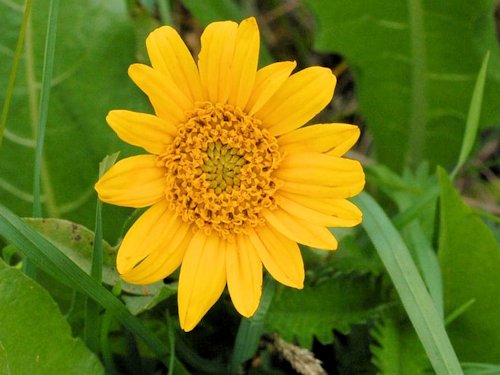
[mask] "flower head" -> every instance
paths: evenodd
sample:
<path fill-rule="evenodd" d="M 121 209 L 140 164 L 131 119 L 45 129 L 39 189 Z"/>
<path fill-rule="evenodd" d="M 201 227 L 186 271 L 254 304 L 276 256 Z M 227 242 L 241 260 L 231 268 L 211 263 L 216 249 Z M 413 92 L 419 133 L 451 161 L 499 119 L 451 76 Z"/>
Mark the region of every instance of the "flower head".
<path fill-rule="evenodd" d="M 280 62 L 258 69 L 259 33 L 255 19 L 250 17 L 239 24 L 230 21 L 212 23 L 203 31 L 197 65 L 176 30 L 167 26 L 156 29 L 147 37 L 147 48 L 152 67 L 134 63 L 129 70 L 130 77 L 149 98 L 154 109 L 154 115 L 123 110 L 111 110 L 106 120 L 121 139 L 148 152 L 119 161 L 95 184 L 100 199 L 111 204 L 133 207 L 150 207 L 132 226 L 123 240 L 117 256 L 117 268 L 123 279 L 131 283 L 146 284 L 161 280 L 181 266 L 178 294 L 180 326 L 187 331 L 191 330 L 218 299 L 226 286 L 236 309 L 247 318 L 256 311 L 261 297 L 263 265 L 276 280 L 291 287 L 303 288 L 304 268 L 298 243 L 325 250 L 337 249 L 337 241 L 327 227 L 347 227 L 359 224 L 362 216 L 360 210 L 346 199 L 359 193 L 364 185 L 364 173 L 359 162 L 341 157 L 357 140 L 360 132 L 356 126 L 344 124 L 319 124 L 302 127 L 325 107 L 332 98 L 336 80 L 329 68 L 313 67 L 291 74 L 296 62 Z"/>

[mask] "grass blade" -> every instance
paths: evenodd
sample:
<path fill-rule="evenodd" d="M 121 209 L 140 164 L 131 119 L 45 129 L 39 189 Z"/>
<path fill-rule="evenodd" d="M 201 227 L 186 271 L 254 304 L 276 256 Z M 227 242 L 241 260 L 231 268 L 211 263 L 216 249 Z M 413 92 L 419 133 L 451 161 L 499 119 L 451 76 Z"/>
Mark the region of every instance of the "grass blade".
<path fill-rule="evenodd" d="M 85 301 L 85 317 L 84 336 L 86 344 L 93 352 L 97 354 L 100 346 L 100 329 L 99 324 L 100 306 L 94 301 L 87 297 Z M 90 275 L 99 285 L 102 285 L 102 266 L 103 262 L 102 229 L 102 202 L 97 199 L 96 212 L 95 234 Z"/>
<path fill-rule="evenodd" d="M 49 6 L 49 10 L 47 32 L 44 56 L 39 111 L 40 112 L 37 132 L 37 136 L 35 156 L 33 191 L 33 217 L 41 217 L 42 213 L 41 198 L 41 173 L 43 149 L 48 112 L 48 108 L 54 61 L 57 23 L 58 6 L 59 0 L 51 0 Z"/>
<path fill-rule="evenodd" d="M 469 155 L 474 145 L 479 123 L 486 76 L 490 52 L 488 51 L 483 59 L 481 67 L 476 80 L 470 104 L 466 122 L 466 126 L 458 161 L 456 166 L 451 174 L 452 180 L 462 166 Z"/>
<path fill-rule="evenodd" d="M 442 277 L 436 253 L 429 241 L 426 237 L 419 223 L 417 222 L 412 222 L 407 229 L 407 240 L 410 245 L 410 250 L 415 249 L 415 261 L 418 266 L 423 279 L 433 301 L 437 311 L 442 319 L 444 318 L 443 293 Z"/>
<path fill-rule="evenodd" d="M 438 375 L 445 374 L 461 375 L 463 373 L 444 327 L 444 323 L 436 309 L 405 243 L 385 213 L 372 197 L 366 193 L 362 193 L 355 200 L 362 210 L 364 214 L 363 226 L 374 245 L 387 271 L 393 282 L 405 309 L 420 339 L 434 369 Z"/>
<path fill-rule="evenodd" d="M 6 94 L 4 102 L 0 119 L 0 148 L 3 140 L 3 135 L 5 130 L 9 111 L 10 107 L 10 103 L 14 89 L 15 81 L 17 74 L 17 70 L 20 59 L 25 36 L 27 27 L 29 20 L 29 16 L 31 12 L 32 4 L 32 0 L 27 0 L 26 2 L 21 28 L 19 34 L 15 52 L 14 57 L 13 63 L 9 77 Z"/>

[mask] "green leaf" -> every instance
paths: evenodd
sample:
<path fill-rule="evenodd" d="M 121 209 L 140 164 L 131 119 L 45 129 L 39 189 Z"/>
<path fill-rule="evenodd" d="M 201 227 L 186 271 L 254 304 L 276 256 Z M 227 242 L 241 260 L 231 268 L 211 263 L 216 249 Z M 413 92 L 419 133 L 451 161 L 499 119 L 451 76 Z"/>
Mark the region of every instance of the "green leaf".
<path fill-rule="evenodd" d="M 95 355 L 86 348 L 82 341 L 71 337 L 70 327 L 62 316 L 56 304 L 44 289 L 24 275 L 21 271 L 7 267 L 4 262 L 0 259 L 0 373 L 5 374 L 104 374 L 104 369 Z"/>
<path fill-rule="evenodd" d="M 312 286 L 306 285 L 303 290 L 296 290 L 289 288 L 284 288 L 277 292 L 274 300 L 269 310 L 266 322 L 268 330 L 278 332 L 285 340 L 290 341 L 297 339 L 300 345 L 311 349 L 314 335 L 321 342 L 325 344 L 333 342 L 333 330 L 337 330 L 343 333 L 349 333 L 350 325 L 363 323 L 377 315 L 384 306 L 383 298 L 372 277 L 368 276 L 339 275 L 318 285 Z"/>
<path fill-rule="evenodd" d="M 500 373 L 500 365 L 491 364 L 477 363 L 463 363 L 464 370 L 464 374 L 467 375 L 496 375 Z"/>
<path fill-rule="evenodd" d="M 22 48 L 24 44 L 24 40 L 32 6 L 32 0 L 27 0 L 25 4 L 20 31 L 19 32 L 17 41 L 13 57 L 12 67 L 10 71 L 7 87 L 0 118 L 0 148 L 1 146 L 10 108 L 10 100 L 11 100 L 17 75 L 17 69 L 21 56 Z"/>
<path fill-rule="evenodd" d="M 83 226 L 63 219 L 43 219 L 25 218 L 24 221 L 43 235 L 77 265 L 88 274 L 90 274 L 92 253 L 94 242 L 94 233 Z M 154 295 L 161 290 L 164 284 L 160 282 L 146 286 L 140 286 L 127 283 L 120 279 L 115 267 L 116 249 L 112 247 L 105 241 L 103 241 L 103 281 L 108 285 L 114 286 L 118 282 L 123 291 L 135 295 Z"/>
<path fill-rule="evenodd" d="M 463 373 L 444 327 L 443 321 L 436 309 L 405 243 L 385 213 L 375 200 L 366 193 L 360 193 L 354 200 L 364 213 L 363 226 L 374 245 L 396 289 L 404 307 L 431 362 L 433 367 L 437 374 L 459 374 Z"/>
<path fill-rule="evenodd" d="M 359 0 L 306 0 L 317 17 L 317 33 L 314 46 L 321 52 L 335 52 L 343 55 L 354 74 L 357 95 L 361 112 L 374 136 L 378 159 L 383 164 L 400 171 L 407 162 L 417 165 L 421 160 L 428 160 L 433 164 L 452 165 L 457 159 L 464 132 L 470 97 L 481 62 L 487 50 L 491 50 L 491 61 L 483 103 L 482 126 L 496 124 L 500 121 L 500 57 L 493 17 L 494 0 L 479 0 L 472 2 L 467 0 L 429 1 L 415 0 L 391 2 L 383 2 Z"/>
<path fill-rule="evenodd" d="M 123 296 L 123 299 L 130 312 L 134 315 L 137 315 L 153 308 L 158 304 L 173 295 L 177 293 L 177 287 L 173 285 L 162 285 L 157 289 L 153 295 L 133 296 Z"/>
<path fill-rule="evenodd" d="M 377 321 L 371 333 L 376 343 L 370 347 L 373 355 L 372 361 L 378 369 L 380 375 L 417 375 L 429 373 L 430 364 L 410 322 L 406 319 L 402 319 L 395 313 L 390 314 L 384 314 L 383 318 Z"/>
<path fill-rule="evenodd" d="M 442 317 L 444 316 L 443 297 L 443 291 L 441 274 L 436 252 L 431 246 L 430 239 L 426 238 L 420 225 L 417 221 L 409 225 L 405 232 L 407 240 L 412 251 L 413 258 L 417 265 L 438 313 Z"/>
<path fill-rule="evenodd" d="M 442 271 L 444 291 L 445 310 L 448 314 L 471 300 L 475 301 L 465 312 L 451 323 L 448 328 L 450 336 L 459 356 L 462 361 L 493 363 L 500 363 L 500 300 L 499 296 L 500 274 L 500 251 L 499 246 L 488 226 L 463 203 L 444 170 L 439 169 L 439 177 L 441 193 L 441 211 L 439 249 L 438 255 Z"/>
<path fill-rule="evenodd" d="M 207 0 L 203 1 L 193 0 L 181 0 L 182 4 L 188 9 L 203 26 L 206 26 L 210 23 L 215 21 L 232 20 L 238 22 L 240 22 L 244 17 L 238 5 L 232 0 Z"/>
<path fill-rule="evenodd" d="M 109 110 L 119 108 L 146 110 L 145 98 L 127 77 L 127 66 L 134 61 L 135 44 L 133 31 L 122 0 L 84 0 L 74 2 L 60 1 L 57 29 L 57 41 L 45 143 L 42 165 L 42 199 L 44 216 L 60 217 L 79 222 L 89 227 L 93 225 L 95 216 L 95 194 L 93 188 L 97 175 L 99 161 L 106 155 L 118 150 L 126 150 L 129 155 L 132 149 L 120 141 L 106 124 L 105 117 Z M 47 2 L 33 2 L 31 22 L 26 34 L 23 58 L 20 62 L 8 121 L 0 154 L 0 201 L 22 216 L 30 216 L 33 198 L 31 194 L 33 178 L 31 172 L 34 160 L 34 135 L 38 113 L 39 89 L 42 71 L 44 43 L 48 15 Z M 0 2 L 0 23 L 4 29 L 13 31 L 0 33 L 1 59 L 9 63 L 0 63 L 0 87 L 5 87 L 12 54 L 20 27 L 23 0 Z M 104 237 L 115 240 L 121 226 L 116 224 L 124 221 L 129 210 L 105 207 L 104 222 Z M 4 97 L 4 91 L 0 89 L 0 103 Z"/>
<path fill-rule="evenodd" d="M 453 177 L 456 174 L 468 157 L 474 145 L 479 125 L 485 83 L 486 75 L 490 52 L 488 51 L 484 57 L 482 65 L 477 77 L 477 78 L 470 103 L 469 110 L 467 117 L 465 132 L 457 164 L 452 174 Z"/>

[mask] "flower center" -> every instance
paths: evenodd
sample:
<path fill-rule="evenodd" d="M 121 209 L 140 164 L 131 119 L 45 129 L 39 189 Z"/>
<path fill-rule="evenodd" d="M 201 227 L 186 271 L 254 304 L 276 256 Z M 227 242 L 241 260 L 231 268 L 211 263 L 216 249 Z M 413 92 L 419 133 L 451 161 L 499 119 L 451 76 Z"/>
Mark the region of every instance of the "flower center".
<path fill-rule="evenodd" d="M 210 182 L 209 187 L 213 189 L 216 195 L 220 195 L 224 191 L 231 192 L 234 186 L 240 186 L 240 175 L 241 167 L 247 163 L 247 162 L 241 153 L 236 148 L 232 148 L 227 144 L 222 144 L 219 140 L 215 143 L 208 143 L 207 156 L 203 161 L 201 168 L 204 173 L 206 173 L 206 180 Z"/>
<path fill-rule="evenodd" d="M 277 188 L 273 172 L 278 166 L 281 159 L 276 138 L 263 128 L 259 120 L 247 115 L 238 108 L 230 105 L 213 104 L 205 102 L 198 104 L 192 112 L 188 113 L 187 121 L 179 126 L 177 136 L 164 154 L 159 157 L 160 163 L 167 168 L 167 185 L 166 198 L 182 219 L 187 222 L 193 222 L 208 235 L 214 231 L 224 238 L 240 233 L 247 233 L 250 228 L 263 224 L 264 220 L 261 214 L 263 208 L 276 208 L 276 203 L 273 196 Z"/>

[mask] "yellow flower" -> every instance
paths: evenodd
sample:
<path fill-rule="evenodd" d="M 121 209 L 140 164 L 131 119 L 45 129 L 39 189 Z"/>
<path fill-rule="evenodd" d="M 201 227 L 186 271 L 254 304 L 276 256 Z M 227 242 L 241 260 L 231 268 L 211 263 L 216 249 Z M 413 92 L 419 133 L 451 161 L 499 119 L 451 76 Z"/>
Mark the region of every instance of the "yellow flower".
<path fill-rule="evenodd" d="M 350 227 L 360 223 L 362 215 L 359 209 L 346 199 L 359 193 L 364 185 L 364 175 L 360 162 L 341 157 L 359 138 L 358 127 L 345 124 L 318 124 L 301 128 L 332 100 L 336 79 L 329 69 L 314 66 L 292 74 L 296 62 L 280 62 L 258 69 L 259 33 L 255 18 L 249 18 L 238 24 L 230 21 L 212 23 L 203 32 L 197 65 L 176 30 L 167 26 L 158 28 L 149 35 L 146 42 L 152 67 L 135 63 L 129 67 L 129 76 L 150 99 L 156 115 L 119 110 L 109 112 L 106 120 L 121 139 L 149 152 L 119 161 L 98 182 L 95 187 L 101 200 L 116 205 L 132 207 L 150 207 L 132 226 L 123 240 L 117 256 L 117 268 L 123 279 L 131 283 L 146 284 L 161 280 L 181 266 L 178 291 L 180 325 L 186 331 L 192 330 L 221 295 L 226 285 L 234 305 L 240 314 L 249 318 L 256 311 L 261 297 L 263 265 L 277 281 L 295 288 L 303 288 L 304 268 L 298 243 L 320 249 L 334 250 L 338 243 L 327 227 Z"/>

